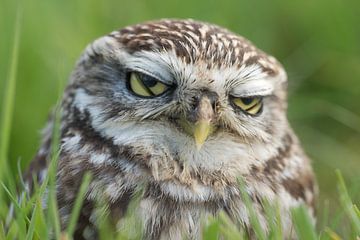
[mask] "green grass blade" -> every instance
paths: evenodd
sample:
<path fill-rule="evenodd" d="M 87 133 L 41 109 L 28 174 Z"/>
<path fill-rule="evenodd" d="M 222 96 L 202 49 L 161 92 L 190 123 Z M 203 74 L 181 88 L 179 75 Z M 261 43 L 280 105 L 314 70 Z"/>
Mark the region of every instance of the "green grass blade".
<path fill-rule="evenodd" d="M 238 181 L 240 189 L 241 196 L 246 207 L 247 211 L 249 215 L 250 222 L 253 229 L 257 238 L 257 239 L 264 240 L 266 239 L 266 235 L 260 224 L 258 217 L 255 211 L 249 195 L 245 188 L 245 184 L 243 180 L 242 179 L 238 179 Z"/>
<path fill-rule="evenodd" d="M 270 204 L 270 203 L 266 198 L 263 202 L 268 225 L 269 229 L 269 234 L 268 238 L 274 240 L 279 240 L 283 239 L 282 229 L 282 225 L 280 213 L 280 208 L 278 202 L 274 205 Z"/>
<path fill-rule="evenodd" d="M 3 189 L 10 199 L 12 203 L 13 205 L 14 203 L 14 207 L 20 210 L 21 210 L 21 207 L 16 199 L 16 198 L 5 185 L 5 184 L 1 182 L 1 185 Z"/>
<path fill-rule="evenodd" d="M 14 207 L 14 210 L 15 216 L 12 216 L 16 218 L 14 221 L 16 221 L 19 228 L 19 230 L 17 231 L 19 234 L 19 236 L 25 236 L 26 234 L 26 224 L 29 223 L 30 223 L 30 219 L 27 216 L 27 212 L 24 206 L 24 203 L 23 205 L 19 204 L 19 203 L 14 196 L 6 186 L 2 183 L 1 182 L 2 187 L 9 198 Z"/>
<path fill-rule="evenodd" d="M 37 206 L 35 205 L 31 219 L 29 226 L 27 230 L 26 238 L 24 239 L 28 240 L 32 240 L 33 239 L 35 226 L 37 210 Z"/>
<path fill-rule="evenodd" d="M 235 225 L 234 222 L 232 222 L 230 218 L 226 213 L 222 211 L 222 212 L 219 213 L 218 220 L 220 222 L 220 226 L 221 238 L 223 235 L 224 239 L 230 240 L 247 239 L 245 233 Z M 207 239 L 205 238 L 204 238 L 202 239 Z"/>
<path fill-rule="evenodd" d="M 354 206 L 355 212 L 357 213 L 358 217 L 359 219 L 360 217 L 360 212 L 359 208 L 355 205 Z"/>
<path fill-rule="evenodd" d="M 342 239 L 339 235 L 329 228 L 325 228 L 325 231 L 331 240 L 342 240 Z"/>
<path fill-rule="evenodd" d="M 292 209 L 292 214 L 293 220 L 297 234 L 299 238 L 299 239 L 308 240 L 316 240 L 317 236 L 312 222 L 308 213 L 307 209 L 302 205 L 302 206 Z"/>
<path fill-rule="evenodd" d="M 206 227 L 203 231 L 203 239 L 216 240 L 217 240 L 219 236 L 218 237 L 220 226 L 220 222 L 213 218 L 212 218 Z"/>
<path fill-rule="evenodd" d="M 49 222 L 51 222 L 53 227 L 56 239 L 60 239 L 61 233 L 61 227 L 59 214 L 58 209 L 56 191 L 56 176 L 58 160 L 60 152 L 59 148 L 59 142 L 60 122 L 61 110 L 58 104 L 54 114 L 54 122 L 51 147 L 51 160 L 48 169 L 48 203 L 49 209 L 47 217 Z M 51 233 L 51 231 L 48 232 Z"/>
<path fill-rule="evenodd" d="M 99 230 L 99 239 L 103 240 L 110 239 L 130 239 L 124 231 L 120 231 L 118 232 L 118 236 L 115 236 L 114 232 L 114 227 L 112 223 L 111 222 L 109 214 L 109 210 L 105 202 L 100 200 L 96 202 L 95 214 L 96 218 L 96 225 L 98 226 Z M 127 226 L 130 224 L 125 220 L 127 219 L 122 219 L 121 223 L 126 225 Z"/>
<path fill-rule="evenodd" d="M 9 175 L 7 157 L 8 159 L 8 151 L 10 139 L 10 135 L 12 122 L 15 95 L 16 83 L 16 78 L 18 62 L 19 48 L 21 28 L 21 19 L 22 15 L 20 10 L 18 10 L 17 15 L 15 27 L 14 40 L 11 56 L 10 62 L 9 73 L 5 88 L 4 89 L 4 97 L 2 107 L 1 117 L 0 122 L 0 158 L 0 181 L 5 181 L 3 180 L 9 179 L 8 174 Z M 0 202 L 2 198 L 2 191 L 0 191 Z"/>
<path fill-rule="evenodd" d="M 5 230 L 4 225 L 2 221 L 0 221 L 0 239 L 6 239 Z"/>
<path fill-rule="evenodd" d="M 22 239 L 21 237 L 20 239 L 19 228 L 18 223 L 17 225 L 18 220 L 15 221 L 13 221 L 9 228 L 7 230 L 6 240 Z"/>
<path fill-rule="evenodd" d="M 10 228 L 16 225 L 17 227 L 16 231 L 15 231 L 19 239 L 24 239 L 26 235 L 26 224 L 30 222 L 30 221 L 27 216 L 25 210 L 22 205 L 20 205 L 14 196 L 6 186 L 2 183 L 1 182 L 2 187 L 7 194 L 12 203 L 14 207 L 14 211 L 15 213 L 12 220 Z"/>
<path fill-rule="evenodd" d="M 56 239 L 60 239 L 60 235 L 61 231 L 59 216 L 57 202 L 55 191 L 56 190 L 51 190 L 52 193 L 51 194 L 49 189 L 49 197 L 48 202 L 49 206 L 48 211 L 48 221 L 49 225 L 51 223 L 54 230 L 54 232 Z M 51 231 L 48 232 L 51 233 Z"/>
<path fill-rule="evenodd" d="M 343 208 L 346 213 L 350 219 L 351 224 L 354 230 L 356 235 L 360 236 L 360 218 L 358 215 L 349 195 L 346 187 L 345 182 L 340 171 L 336 169 L 336 174 L 338 178 L 338 186 L 340 197 L 340 201 Z"/>
<path fill-rule="evenodd" d="M 35 214 L 35 234 L 37 238 L 35 239 L 47 239 L 48 233 L 48 229 L 45 216 L 44 211 L 42 204 L 42 196 L 38 195 L 37 196 L 37 200 L 35 204 L 36 206 L 36 208 L 34 208 Z"/>
<path fill-rule="evenodd" d="M 76 198 L 73 209 L 71 215 L 70 220 L 68 224 L 67 231 L 68 236 L 73 236 L 73 234 L 75 230 L 78 218 L 79 217 L 82 205 L 85 198 L 85 195 L 88 189 L 91 179 L 91 174 L 88 172 L 84 175 L 83 180 Z"/>

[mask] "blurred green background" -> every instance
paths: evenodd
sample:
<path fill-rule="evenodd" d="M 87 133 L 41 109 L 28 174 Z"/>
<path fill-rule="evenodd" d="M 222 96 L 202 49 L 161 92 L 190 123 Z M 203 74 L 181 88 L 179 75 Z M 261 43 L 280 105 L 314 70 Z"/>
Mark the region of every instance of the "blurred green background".
<path fill-rule="evenodd" d="M 2 91 L 7 76 L 15 22 L 16 8 L 20 5 L 23 13 L 21 39 L 15 108 L 11 137 L 10 160 L 15 174 L 18 160 L 24 169 L 39 146 L 40 132 L 46 121 L 49 110 L 55 104 L 76 60 L 86 45 L 96 38 L 121 27 L 146 20 L 162 18 L 193 18 L 222 25 L 244 36 L 252 41 L 260 48 L 273 55 L 283 63 L 289 75 L 289 118 L 313 162 L 320 187 L 320 213 L 328 201 L 331 210 L 338 206 L 336 180 L 334 169 L 341 169 L 355 203 L 360 204 L 360 25 L 360 1 L 322 0 L 315 1 L 265 0 L 246 1 L 242 0 L 187 0 L 177 1 L 155 0 L 148 1 L 82 0 L 24 0 L 21 4 L 16 1 L 0 0 L 0 86 Z M 0 91 L 0 100 L 4 92 Z"/>

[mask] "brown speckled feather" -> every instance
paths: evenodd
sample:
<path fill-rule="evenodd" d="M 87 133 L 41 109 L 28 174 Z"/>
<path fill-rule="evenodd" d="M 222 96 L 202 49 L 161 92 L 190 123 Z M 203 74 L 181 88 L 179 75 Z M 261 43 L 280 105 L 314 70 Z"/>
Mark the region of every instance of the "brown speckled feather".
<path fill-rule="evenodd" d="M 115 221 L 123 216 L 134 192 L 140 188 L 144 190 L 138 211 L 134 213 L 144 222 L 144 239 L 180 239 L 184 236 L 191 239 L 201 239 L 199 219 L 206 214 L 214 215 L 223 210 L 242 228 L 252 235 L 251 225 L 239 191 L 238 178 L 243 178 L 262 227 L 267 230 L 262 200 L 266 198 L 272 203 L 279 202 L 284 235 L 290 238 L 295 238 L 290 216 L 290 209 L 304 203 L 314 217 L 316 185 L 310 164 L 288 122 L 286 115 L 287 104 L 286 93 L 287 79 L 285 71 L 275 59 L 258 49 L 249 41 L 223 28 L 211 24 L 190 20 L 160 20 L 127 27 L 96 40 L 88 46 L 76 65 L 63 96 L 61 123 L 61 150 L 57 172 L 57 191 L 62 225 L 65 229 L 83 174 L 89 170 L 93 175 L 79 221 L 75 239 L 97 239 L 93 212 L 94 202 L 99 198 L 108 202 Z M 50 119 L 49 126 L 45 131 L 42 145 L 27 174 L 28 184 L 31 189 L 31 176 L 36 172 L 40 182 L 45 175 L 50 150 L 52 125 Z M 130 83 L 132 74 L 140 74 L 166 86 L 161 94 L 148 97 L 138 96 Z M 205 118 L 212 127 L 201 146 L 195 141 L 197 124 Z M 245 109 L 238 106 L 234 99 L 248 101 L 257 100 L 252 107 Z M 256 114 L 249 113 L 259 104 Z"/>

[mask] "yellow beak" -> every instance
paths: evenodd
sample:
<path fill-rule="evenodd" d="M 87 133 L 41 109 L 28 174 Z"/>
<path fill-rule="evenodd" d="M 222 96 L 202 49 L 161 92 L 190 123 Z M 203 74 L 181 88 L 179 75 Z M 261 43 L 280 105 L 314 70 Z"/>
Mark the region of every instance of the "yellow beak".
<path fill-rule="evenodd" d="M 214 130 L 214 125 L 212 122 L 214 118 L 214 111 L 208 98 L 209 97 L 203 97 L 200 101 L 198 106 L 196 110 L 196 115 L 197 115 L 195 123 L 190 122 L 185 118 L 181 118 L 178 122 L 189 135 L 193 135 L 197 149 L 200 150 L 202 146 L 208 137 Z"/>
<path fill-rule="evenodd" d="M 193 134 L 195 141 L 197 149 L 200 150 L 202 146 L 211 132 L 212 128 L 210 121 L 204 120 L 199 120 L 199 121 L 195 123 Z"/>

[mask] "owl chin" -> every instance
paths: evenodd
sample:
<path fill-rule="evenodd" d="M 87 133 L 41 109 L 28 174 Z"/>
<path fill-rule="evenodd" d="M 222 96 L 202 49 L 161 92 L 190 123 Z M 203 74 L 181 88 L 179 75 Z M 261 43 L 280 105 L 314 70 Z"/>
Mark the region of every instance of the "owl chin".
<path fill-rule="evenodd" d="M 162 196 L 166 196 L 172 199 L 195 202 L 206 201 L 226 198 L 230 195 L 237 193 L 237 178 L 246 174 L 249 172 L 251 159 L 250 154 L 246 149 L 246 145 L 232 140 L 228 133 L 219 131 L 205 142 L 201 149 L 197 149 L 193 140 L 190 136 L 182 134 L 182 137 L 178 136 L 176 140 L 168 141 L 164 139 L 168 144 L 166 148 L 162 144 L 162 148 L 156 147 L 152 144 L 143 140 L 138 140 L 136 143 L 142 146 L 141 151 L 134 155 L 141 155 L 146 148 L 150 157 L 146 159 L 146 166 L 147 170 L 137 175 L 141 178 L 145 178 L 143 181 L 150 184 Z M 158 137 L 157 141 L 160 141 Z"/>
<path fill-rule="evenodd" d="M 195 180 L 191 180 L 193 181 L 191 185 L 187 185 L 176 180 L 171 180 L 169 181 L 154 182 L 154 186 L 156 186 L 161 193 L 162 196 L 165 196 L 171 199 L 189 202 L 200 202 L 211 201 L 228 198 L 231 195 L 237 192 L 235 182 L 234 185 L 219 186 L 216 188 L 214 188 L 214 185 L 208 186 Z"/>

